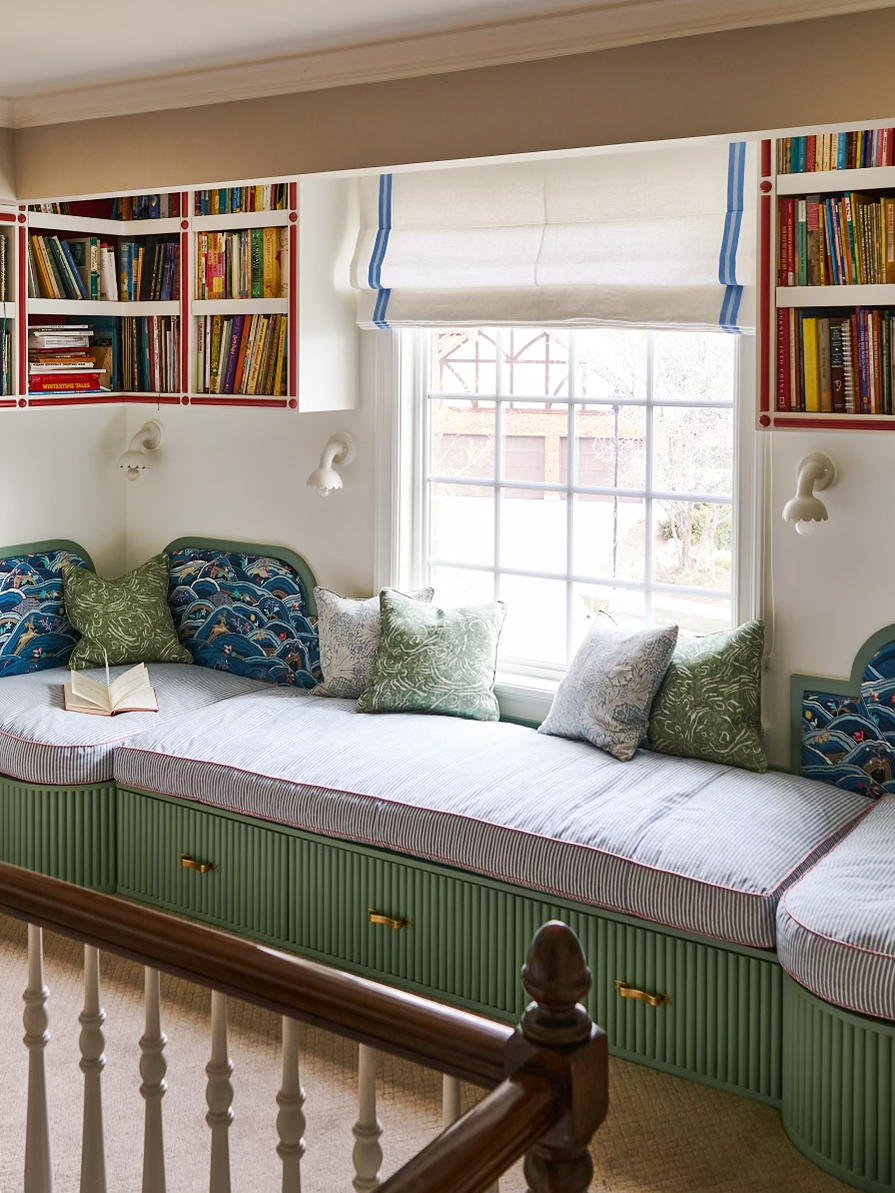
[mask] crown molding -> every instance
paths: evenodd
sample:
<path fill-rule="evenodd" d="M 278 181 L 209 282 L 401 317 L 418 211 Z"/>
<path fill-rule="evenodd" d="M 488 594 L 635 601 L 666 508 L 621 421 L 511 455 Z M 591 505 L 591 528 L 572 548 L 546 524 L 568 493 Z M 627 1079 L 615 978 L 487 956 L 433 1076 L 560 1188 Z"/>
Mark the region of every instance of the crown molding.
<path fill-rule="evenodd" d="M 493 21 L 450 31 L 416 33 L 350 46 L 335 46 L 273 59 L 8 99 L 0 97 L 0 126 L 20 128 L 227 102 L 350 85 L 407 78 L 577 54 L 638 43 L 768 24 L 775 24 L 891 7 L 893 0 L 610 0 L 558 13 Z"/>

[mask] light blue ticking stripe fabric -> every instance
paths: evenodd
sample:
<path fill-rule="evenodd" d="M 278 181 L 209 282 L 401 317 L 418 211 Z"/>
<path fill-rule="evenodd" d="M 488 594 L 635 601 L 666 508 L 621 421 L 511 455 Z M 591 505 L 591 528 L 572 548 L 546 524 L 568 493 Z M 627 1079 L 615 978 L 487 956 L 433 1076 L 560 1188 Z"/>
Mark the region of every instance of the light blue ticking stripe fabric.
<path fill-rule="evenodd" d="M 730 143 L 729 151 L 727 207 L 719 261 L 719 280 L 726 288 L 719 319 L 722 328 L 731 332 L 738 332 L 737 320 L 742 297 L 743 286 L 737 284 L 736 274 L 737 254 L 743 215 L 746 154 L 746 141 Z"/>
<path fill-rule="evenodd" d="M 796 981 L 827 1001 L 851 1010 L 889 1020 L 895 1020 L 895 793 L 881 798 L 846 838 L 785 893 L 778 910 L 778 945 L 781 964 Z"/>
<path fill-rule="evenodd" d="M 865 798 L 822 783 L 784 774 L 759 775 L 710 763 L 639 751 L 633 760 L 621 763 L 587 743 L 542 735 L 518 725 L 414 714 L 365 715 L 356 712 L 354 701 L 314 698 L 299 690 L 278 687 L 161 727 L 116 750 L 115 776 L 125 786 L 200 801 L 213 806 L 454 866 L 554 895 L 590 903 L 722 940 L 769 948 L 775 944 L 774 918 L 780 893 L 869 806 Z"/>
<path fill-rule="evenodd" d="M 231 697 L 266 688 L 260 681 L 192 665 L 152 663 L 147 668 L 158 699 L 159 713 L 130 713 L 107 717 L 65 712 L 62 701 L 62 685 L 70 676 L 66 667 L 0 679 L 0 773 L 31 783 L 65 787 L 111 780 L 114 747 L 152 726 L 179 719 L 189 712 Z M 105 670 L 87 670 L 84 674 L 104 681 Z M 109 669 L 113 679 L 130 668 L 121 666 Z"/>
<path fill-rule="evenodd" d="M 378 292 L 373 315 L 373 322 L 377 328 L 388 329 L 389 325 L 385 318 L 391 291 L 382 288 L 381 281 L 382 266 L 386 255 L 391 230 L 393 177 L 391 173 L 380 174 L 379 188 L 378 221 L 379 225 L 368 270 L 368 280 L 370 288 Z"/>

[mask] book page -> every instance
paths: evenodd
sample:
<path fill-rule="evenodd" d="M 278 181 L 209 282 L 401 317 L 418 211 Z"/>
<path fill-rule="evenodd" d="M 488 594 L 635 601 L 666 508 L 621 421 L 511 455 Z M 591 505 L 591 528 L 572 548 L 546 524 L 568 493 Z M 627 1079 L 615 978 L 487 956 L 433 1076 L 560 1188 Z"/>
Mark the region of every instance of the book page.
<path fill-rule="evenodd" d="M 81 672 L 70 671 L 70 689 L 73 695 L 81 700 L 105 710 L 110 710 L 109 690 L 101 684 Z"/>
<path fill-rule="evenodd" d="M 117 678 L 111 685 L 109 689 L 110 705 L 113 710 L 131 696 L 143 690 L 149 690 L 150 686 L 148 672 L 145 665 L 141 662 Z"/>

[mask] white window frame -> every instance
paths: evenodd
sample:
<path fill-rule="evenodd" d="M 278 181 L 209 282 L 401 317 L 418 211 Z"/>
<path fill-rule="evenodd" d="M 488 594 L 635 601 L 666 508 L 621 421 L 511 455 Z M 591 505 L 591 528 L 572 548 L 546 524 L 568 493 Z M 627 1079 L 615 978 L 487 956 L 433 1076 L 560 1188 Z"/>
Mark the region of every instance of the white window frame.
<path fill-rule="evenodd" d="M 375 339 L 376 444 L 377 460 L 375 584 L 415 589 L 425 582 L 424 548 L 427 522 L 426 425 L 424 394 L 428 393 L 430 329 L 369 332 Z M 732 573 L 732 611 L 735 625 L 760 615 L 763 587 L 763 539 L 760 501 L 764 486 L 764 453 L 755 430 L 755 335 L 737 335 L 734 392 L 733 500 L 735 538 Z M 496 690 L 504 717 L 539 722 L 546 714 L 558 682 L 556 669 L 532 667 L 499 673 Z"/>

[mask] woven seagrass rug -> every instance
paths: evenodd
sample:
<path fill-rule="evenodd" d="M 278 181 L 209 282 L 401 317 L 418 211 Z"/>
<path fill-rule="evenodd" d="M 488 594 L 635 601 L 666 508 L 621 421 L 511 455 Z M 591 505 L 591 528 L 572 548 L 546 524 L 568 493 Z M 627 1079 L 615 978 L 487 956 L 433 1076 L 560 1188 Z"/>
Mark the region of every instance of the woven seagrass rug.
<path fill-rule="evenodd" d="M 593 1145 L 596 1173 L 593 1189 L 615 1193 L 829 1193 L 848 1188 L 810 1165 L 789 1143 L 776 1110 L 615 1059 L 611 1063 L 611 1112 Z M 185 1193 L 208 1187 L 209 1130 L 205 1123 L 205 1068 L 210 1051 L 210 995 L 206 990 L 162 976 L 163 1028 L 168 1037 L 168 1092 L 163 1103 L 168 1193 Z M 229 1012 L 235 1119 L 230 1134 L 233 1193 L 279 1193 L 282 1175 L 276 1155 L 276 1095 L 280 1080 L 280 1023 L 274 1015 L 231 1000 Z M 106 1064 L 103 1087 L 109 1193 L 139 1193 L 144 1106 L 139 1093 L 139 1039 L 143 1030 L 142 969 L 105 953 L 101 961 L 102 1000 L 106 1013 Z M 45 933 L 45 979 L 49 988 L 50 1040 L 46 1053 L 56 1193 L 76 1193 L 79 1186 L 82 1075 L 79 1069 L 78 1020 L 83 998 L 82 951 L 78 944 Z M 351 1193 L 351 1127 L 356 1117 L 356 1046 L 320 1031 L 302 1027 L 302 1081 L 306 1091 L 307 1149 L 302 1165 L 303 1193 Z M 25 926 L 0 916 L 0 1193 L 22 1188 L 27 1056 L 22 1040 L 22 993 L 26 984 Z M 378 1093 L 384 1157 L 382 1175 L 388 1176 L 440 1130 L 440 1076 L 404 1062 L 382 1057 Z M 526 1187 L 517 1169 L 501 1180 L 501 1193 L 520 1193 Z M 477 1095 L 466 1090 L 467 1104 Z"/>

